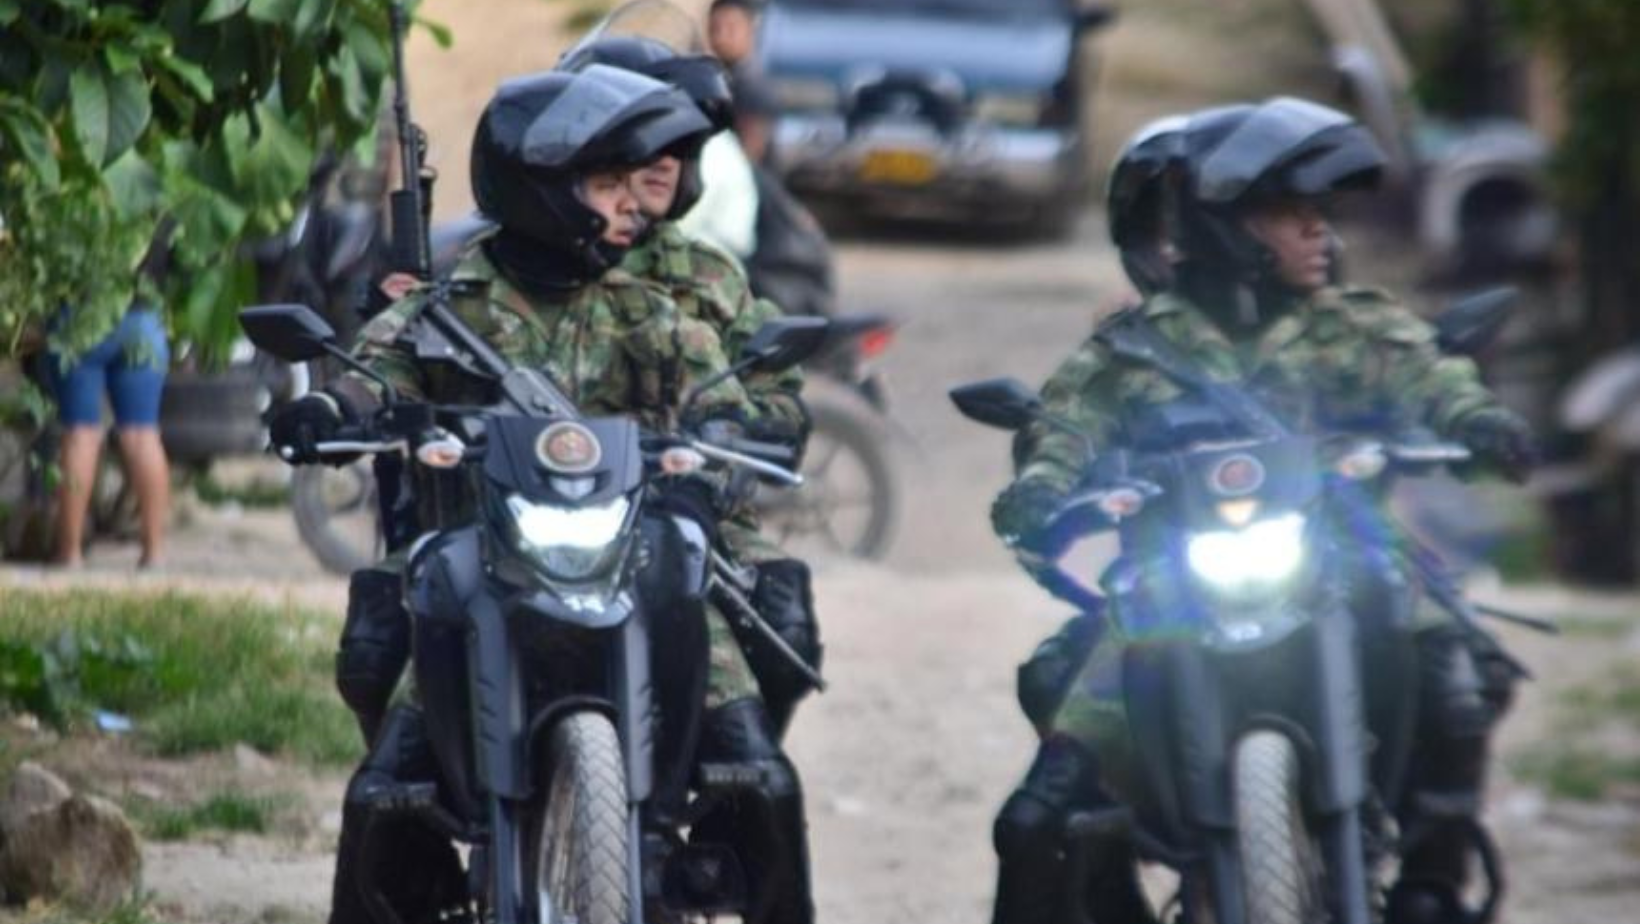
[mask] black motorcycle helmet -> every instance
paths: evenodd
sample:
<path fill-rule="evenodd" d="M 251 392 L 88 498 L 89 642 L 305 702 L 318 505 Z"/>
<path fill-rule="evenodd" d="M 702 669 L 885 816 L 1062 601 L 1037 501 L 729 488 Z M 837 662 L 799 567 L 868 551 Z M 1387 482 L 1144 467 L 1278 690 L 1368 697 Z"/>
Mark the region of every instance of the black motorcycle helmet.
<path fill-rule="evenodd" d="M 563 70 L 577 72 L 596 64 L 624 69 L 667 83 L 686 93 L 711 123 L 713 134 L 733 125 L 733 99 L 724 70 L 716 59 L 704 54 L 681 54 L 657 39 L 639 36 L 606 36 L 578 45 L 565 55 L 559 66 Z M 706 139 L 703 135 L 693 146 L 683 144 L 665 152 L 678 157 L 684 165 L 674 203 L 664 218 L 674 221 L 687 213 L 699 200 L 704 191 L 699 164 L 700 145 Z"/>
<path fill-rule="evenodd" d="M 595 279 L 620 261 L 624 253 L 600 240 L 608 222 L 580 198 L 578 188 L 585 174 L 602 169 L 639 166 L 678 144 L 697 143 L 710 132 L 710 122 L 684 93 L 632 71 L 594 64 L 577 73 L 554 71 L 522 77 L 503 83 L 484 111 L 475 133 L 471 159 L 471 183 L 478 208 L 502 227 L 488 247 L 491 254 L 526 285 L 551 288 L 575 287 Z"/>
<path fill-rule="evenodd" d="M 1185 258 L 1191 265 L 1210 267 L 1213 272 L 1245 286 L 1268 285 L 1274 268 L 1273 255 L 1243 228 L 1243 219 L 1262 200 L 1279 197 L 1324 197 L 1351 190 L 1376 186 L 1386 160 L 1371 132 L 1342 112 L 1304 100 L 1282 97 L 1255 104 L 1234 105 L 1207 110 L 1191 116 L 1182 131 L 1183 181 L 1177 195 L 1177 223 Z"/>
<path fill-rule="evenodd" d="M 1188 121 L 1184 116 L 1172 116 L 1146 124 L 1127 141 L 1112 169 L 1106 190 L 1108 227 L 1111 239 L 1118 249 L 1125 272 L 1141 294 L 1148 295 L 1173 286 L 1173 258 L 1169 255 L 1171 230 L 1166 219 L 1171 181 L 1175 179 L 1183 146 L 1183 131 Z"/>

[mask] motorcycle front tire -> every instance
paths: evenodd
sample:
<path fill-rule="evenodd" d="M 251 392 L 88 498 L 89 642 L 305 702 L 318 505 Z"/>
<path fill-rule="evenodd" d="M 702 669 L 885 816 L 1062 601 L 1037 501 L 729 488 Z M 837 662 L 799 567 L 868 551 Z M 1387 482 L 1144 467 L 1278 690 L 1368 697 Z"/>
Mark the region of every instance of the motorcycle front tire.
<path fill-rule="evenodd" d="M 626 777 L 618 736 L 608 717 L 594 712 L 574 712 L 557 722 L 548 741 L 545 799 L 538 804 L 527 859 L 541 906 L 536 919 L 545 922 L 575 921 L 579 924 L 629 924 L 628 817 Z"/>
<path fill-rule="evenodd" d="M 1323 917 L 1319 879 L 1320 866 L 1299 802 L 1299 763 L 1296 748 L 1286 735 L 1263 729 L 1246 735 L 1237 745 L 1234 758 L 1233 792 L 1237 843 L 1248 924 L 1308 924 Z"/>

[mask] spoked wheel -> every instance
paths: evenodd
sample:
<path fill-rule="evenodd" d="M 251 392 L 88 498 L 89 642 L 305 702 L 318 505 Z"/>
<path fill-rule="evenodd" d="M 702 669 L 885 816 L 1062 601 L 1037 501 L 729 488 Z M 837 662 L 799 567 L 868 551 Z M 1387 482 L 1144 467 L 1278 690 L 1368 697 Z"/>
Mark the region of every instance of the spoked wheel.
<path fill-rule="evenodd" d="M 769 534 L 796 556 L 815 551 L 874 559 L 884 556 L 891 540 L 899 501 L 897 484 L 887 450 L 887 437 L 863 402 L 822 391 L 807 401 L 813 425 L 802 469 L 806 484 L 796 489 L 762 487 L 758 498 Z"/>
<path fill-rule="evenodd" d="M 344 576 L 377 562 L 386 551 L 378 521 L 377 488 L 370 461 L 366 459 L 338 468 L 324 465 L 301 466 L 296 469 L 291 484 L 291 502 L 300 537 L 326 570 Z"/>
<path fill-rule="evenodd" d="M 1320 865 L 1299 804 L 1299 765 L 1295 747 L 1285 735 L 1269 731 L 1256 731 L 1244 737 L 1236 747 L 1233 784 L 1241 874 L 1249 924 L 1317 924 L 1327 919 L 1320 886 Z"/>
<path fill-rule="evenodd" d="M 554 729 L 549 744 L 550 780 L 531 848 L 539 921 L 543 924 L 628 924 L 627 792 L 620 748 L 614 728 L 605 716 L 583 711 L 563 718 Z"/>

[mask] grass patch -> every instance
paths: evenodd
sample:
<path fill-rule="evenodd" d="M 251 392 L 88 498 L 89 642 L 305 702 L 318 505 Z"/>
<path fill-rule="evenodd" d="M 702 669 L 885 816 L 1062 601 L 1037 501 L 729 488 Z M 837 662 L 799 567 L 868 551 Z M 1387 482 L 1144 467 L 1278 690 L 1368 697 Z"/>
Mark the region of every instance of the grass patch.
<path fill-rule="evenodd" d="M 1511 769 L 1519 778 L 1539 784 L 1556 797 L 1591 802 L 1603 800 L 1611 788 L 1619 785 L 1640 784 L 1640 758 L 1618 758 L 1584 747 L 1563 748 L 1551 746 L 1532 751 L 1513 761 Z"/>
<path fill-rule="evenodd" d="M 220 507 L 236 504 L 245 509 L 270 509 L 288 506 L 290 494 L 288 485 L 259 479 L 251 480 L 242 484 L 224 484 L 209 473 L 194 480 L 192 487 L 197 498 L 208 507 Z"/>
<path fill-rule="evenodd" d="M 286 806 L 288 800 L 270 796 L 255 796 L 233 791 L 223 791 L 212 796 L 204 802 L 188 806 L 167 806 L 147 800 L 136 800 L 127 805 L 146 837 L 164 841 L 186 839 L 202 831 L 261 834 L 268 832 L 276 815 Z"/>
<path fill-rule="evenodd" d="M 1580 638 L 1604 640 L 1616 640 L 1625 638 L 1636 630 L 1635 624 L 1625 619 L 1614 619 L 1584 616 L 1565 616 L 1554 621 L 1563 635 Z"/>
<path fill-rule="evenodd" d="M 66 905 L 31 906 L 11 917 L 0 914 L 0 919 L 17 924 L 163 924 L 164 919 L 156 916 L 151 906 L 152 898 L 146 894 L 125 902 L 106 912 L 99 913 Z"/>
<path fill-rule="evenodd" d="M 1552 736 L 1510 762 L 1512 771 L 1521 778 L 1541 785 L 1556 797 L 1595 802 L 1607 798 L 1615 788 L 1633 789 L 1640 786 L 1640 743 L 1632 747 L 1614 746 L 1612 742 L 1640 741 L 1640 666 L 1624 664 L 1607 673 L 1601 680 L 1565 691 L 1559 698 L 1556 710 L 1562 715 Z"/>
<path fill-rule="evenodd" d="M 93 707 L 131 716 L 139 739 L 167 756 L 213 750 L 244 742 L 261 751 L 297 757 L 316 764 L 343 765 L 357 758 L 359 747 L 350 716 L 333 692 L 330 647 L 334 626 L 315 614 L 234 599 L 172 593 L 154 595 L 85 590 L 52 593 L 7 588 L 0 593 L 5 635 L 0 651 L 34 655 L 0 660 L 0 707 L 31 711 L 67 729 L 83 723 Z"/>

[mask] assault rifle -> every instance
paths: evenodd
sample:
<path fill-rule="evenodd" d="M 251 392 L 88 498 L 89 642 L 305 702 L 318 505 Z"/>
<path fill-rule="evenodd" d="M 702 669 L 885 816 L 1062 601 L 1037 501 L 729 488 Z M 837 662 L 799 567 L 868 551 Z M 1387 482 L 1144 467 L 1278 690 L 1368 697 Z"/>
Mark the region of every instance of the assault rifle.
<path fill-rule="evenodd" d="M 421 128 L 411 121 L 403 47 L 409 24 L 402 2 L 394 0 L 388 5 L 393 38 L 394 74 L 394 114 L 400 150 L 401 187 L 390 194 L 390 211 L 392 224 L 391 269 L 428 280 L 432 272 L 429 236 L 432 189 L 438 174 L 424 163 L 428 139 Z"/>

